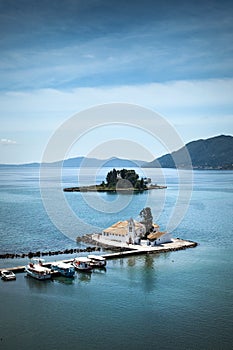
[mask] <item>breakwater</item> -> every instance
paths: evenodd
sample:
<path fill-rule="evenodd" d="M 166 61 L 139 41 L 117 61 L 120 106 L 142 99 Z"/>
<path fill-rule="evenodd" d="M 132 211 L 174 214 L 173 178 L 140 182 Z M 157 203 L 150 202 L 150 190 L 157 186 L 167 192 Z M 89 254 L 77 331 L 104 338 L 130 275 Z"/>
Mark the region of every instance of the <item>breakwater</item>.
<path fill-rule="evenodd" d="M 186 241 L 179 239 L 174 239 L 173 243 L 168 243 L 162 246 L 153 247 L 143 246 L 144 247 L 138 246 L 134 249 L 130 249 L 115 247 L 108 247 L 108 250 L 115 251 L 107 254 L 101 254 L 107 260 L 121 258 L 138 255 L 148 254 L 163 253 L 172 252 L 189 248 L 193 248 L 199 245 L 195 242 L 191 241 Z M 3 268 L 7 270 L 11 270 L 15 273 L 24 272 L 26 266 L 18 266 L 11 268 Z M 60 262 L 68 263 L 73 261 L 73 258 L 65 260 L 61 260 Z M 43 264 L 44 266 L 49 267 L 53 262 L 48 262 Z M 81 250 L 87 252 L 94 251 L 88 249 Z M 89 237 L 91 240 L 91 235 L 84 238 L 86 241 Z M 100 248 L 97 247 L 98 251 Z"/>
<path fill-rule="evenodd" d="M 109 259 L 128 257 L 134 255 L 152 254 L 156 254 L 172 252 L 196 247 L 199 244 L 193 241 L 185 240 L 178 238 L 172 239 L 172 241 L 167 243 L 162 244 L 157 246 L 137 245 L 125 245 L 117 246 L 115 242 L 102 242 L 98 240 L 98 234 L 87 234 L 77 238 L 77 242 L 82 242 L 86 244 L 93 244 L 93 246 L 82 249 L 74 248 L 76 249 L 67 249 L 63 251 L 50 252 L 40 252 L 24 254 L 24 257 L 28 257 L 30 259 L 34 257 L 38 257 L 47 255 L 51 256 L 53 255 L 81 253 L 89 253 L 95 251 L 101 251 L 101 249 L 108 250 L 112 252 L 105 254 L 101 254 L 104 258 Z M 18 266 L 11 268 L 5 268 L 16 272 L 23 272 L 26 266 Z M 6 258 L 12 258 L 17 257 L 14 255 L 12 256 L 8 254 L 0 255 Z M 61 260 L 64 262 L 71 262 L 74 258 L 66 260 Z M 50 266 L 51 262 L 49 262 L 44 265 Z"/>
<path fill-rule="evenodd" d="M 14 253 L 10 253 L 0 254 L 0 259 L 6 259 L 23 258 L 27 257 L 30 259 L 35 257 L 50 256 L 66 254 L 80 253 L 84 252 L 88 252 L 97 251 L 101 249 L 98 247 L 88 247 L 84 249 L 78 249 L 76 248 L 72 249 L 68 249 L 56 251 L 41 251 L 24 253 L 20 254 Z"/>
<path fill-rule="evenodd" d="M 72 249 L 68 249 L 56 251 L 47 251 L 45 252 L 41 251 L 24 253 L 20 254 L 10 253 L 0 254 L 0 259 L 6 259 L 23 258 L 28 257 L 29 259 L 37 257 L 50 256 L 66 254 L 70 254 L 86 252 L 100 251 L 100 247 L 88 247 L 84 249 L 78 249 L 76 248 Z"/>
<path fill-rule="evenodd" d="M 101 251 L 101 248 L 117 252 L 122 250 L 122 248 L 112 246 L 102 245 L 95 241 L 91 239 L 91 235 L 85 235 L 85 236 L 77 238 L 77 242 L 82 242 L 87 244 L 91 244 L 94 246 L 86 246 L 88 247 L 82 249 L 78 248 L 74 248 L 62 250 L 54 251 L 51 250 L 47 251 L 40 251 L 17 254 L 19 253 L 8 253 L 0 254 L 0 259 L 9 259 L 26 258 L 28 257 L 29 259 L 34 258 L 48 256 L 64 255 L 84 253 L 88 253 L 96 251 Z M 124 247 L 123 250 L 125 250 Z"/>

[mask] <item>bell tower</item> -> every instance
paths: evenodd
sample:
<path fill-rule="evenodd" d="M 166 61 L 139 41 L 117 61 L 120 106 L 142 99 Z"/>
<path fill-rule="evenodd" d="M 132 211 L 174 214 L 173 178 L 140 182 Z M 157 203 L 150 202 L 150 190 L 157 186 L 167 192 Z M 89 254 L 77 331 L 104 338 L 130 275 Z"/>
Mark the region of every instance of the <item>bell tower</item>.
<path fill-rule="evenodd" d="M 128 219 L 128 242 L 131 244 L 133 244 L 135 240 L 135 224 L 133 219 L 131 217 L 129 221 Z"/>

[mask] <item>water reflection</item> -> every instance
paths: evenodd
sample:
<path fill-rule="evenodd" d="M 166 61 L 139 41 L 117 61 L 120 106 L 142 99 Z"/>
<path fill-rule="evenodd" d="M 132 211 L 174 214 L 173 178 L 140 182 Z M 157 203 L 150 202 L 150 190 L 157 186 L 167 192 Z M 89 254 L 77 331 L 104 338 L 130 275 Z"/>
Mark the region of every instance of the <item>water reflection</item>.
<path fill-rule="evenodd" d="M 48 289 L 49 285 L 51 282 L 51 280 L 38 280 L 29 276 L 25 275 L 24 277 L 27 284 L 30 289 L 38 290 L 42 291 L 46 291 Z"/>
<path fill-rule="evenodd" d="M 55 282 L 60 283 L 68 285 L 70 285 L 74 283 L 74 277 L 73 277 L 58 276 L 54 277 L 53 276 L 52 281 Z"/>
<path fill-rule="evenodd" d="M 141 276 L 142 282 L 142 286 L 145 292 L 149 293 L 153 291 L 155 289 L 156 283 L 157 273 L 155 263 L 155 256 L 153 256 L 149 254 L 148 254 L 144 256 L 144 267 L 143 267 Z"/>
<path fill-rule="evenodd" d="M 91 277 L 92 273 L 78 272 L 77 273 L 77 277 L 80 282 L 90 283 L 89 282 L 91 281 Z"/>
<path fill-rule="evenodd" d="M 127 269 L 127 273 L 128 277 L 133 284 L 137 283 L 138 284 L 140 285 L 144 292 L 149 293 L 153 291 L 156 287 L 156 283 L 157 275 L 156 267 L 155 265 L 156 259 L 155 255 L 147 254 L 143 256 L 132 256 L 119 263 L 123 266 L 124 265 Z"/>
<path fill-rule="evenodd" d="M 106 267 L 101 267 L 103 268 L 93 268 L 93 270 L 92 270 L 94 274 L 102 274 L 102 275 L 106 273 L 107 270 Z"/>
<path fill-rule="evenodd" d="M 144 264 L 145 268 L 150 268 L 150 269 L 154 267 L 154 262 L 155 256 L 153 256 L 150 254 L 146 254 L 144 257 Z"/>
<path fill-rule="evenodd" d="M 135 256 L 133 256 L 129 258 L 128 257 L 127 264 L 130 268 L 131 267 L 135 266 L 135 262 L 136 260 Z"/>

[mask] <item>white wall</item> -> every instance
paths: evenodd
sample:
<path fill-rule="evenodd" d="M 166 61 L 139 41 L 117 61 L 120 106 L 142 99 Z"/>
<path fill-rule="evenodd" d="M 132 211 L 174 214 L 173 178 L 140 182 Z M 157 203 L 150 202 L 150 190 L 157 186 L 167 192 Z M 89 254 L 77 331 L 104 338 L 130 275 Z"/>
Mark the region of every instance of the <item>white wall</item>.
<path fill-rule="evenodd" d="M 165 234 L 160 237 L 155 241 L 153 241 L 151 242 L 151 246 L 159 245 L 160 244 L 167 243 L 171 242 L 171 233 L 167 232 Z"/>

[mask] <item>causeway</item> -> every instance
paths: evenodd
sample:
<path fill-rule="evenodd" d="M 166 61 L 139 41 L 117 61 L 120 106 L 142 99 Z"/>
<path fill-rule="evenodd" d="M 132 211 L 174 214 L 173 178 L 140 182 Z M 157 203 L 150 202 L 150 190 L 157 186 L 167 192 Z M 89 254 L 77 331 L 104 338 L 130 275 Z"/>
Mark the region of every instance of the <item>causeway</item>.
<path fill-rule="evenodd" d="M 119 252 L 104 254 L 100 254 L 105 258 L 110 259 L 122 258 L 134 255 L 150 254 L 163 253 L 181 250 L 189 248 L 193 248 L 197 246 L 197 243 L 192 241 L 180 239 L 181 238 L 173 238 L 171 242 L 162 244 L 157 246 L 148 246 L 145 244 L 139 245 L 135 245 L 117 242 L 112 242 L 110 246 L 115 247 L 119 247 L 123 250 Z M 109 241 L 103 239 L 100 235 L 96 234 L 91 236 L 93 242 L 95 241 L 98 245 L 102 245 L 104 246 L 109 245 Z M 3 270 L 10 270 L 15 273 L 24 272 L 26 266 L 15 266 L 17 267 L 5 268 L 0 269 L 0 273 Z M 60 260 L 65 263 L 72 262 L 73 258 L 65 260 Z M 48 266 L 54 262 L 48 262 L 43 265 Z"/>

